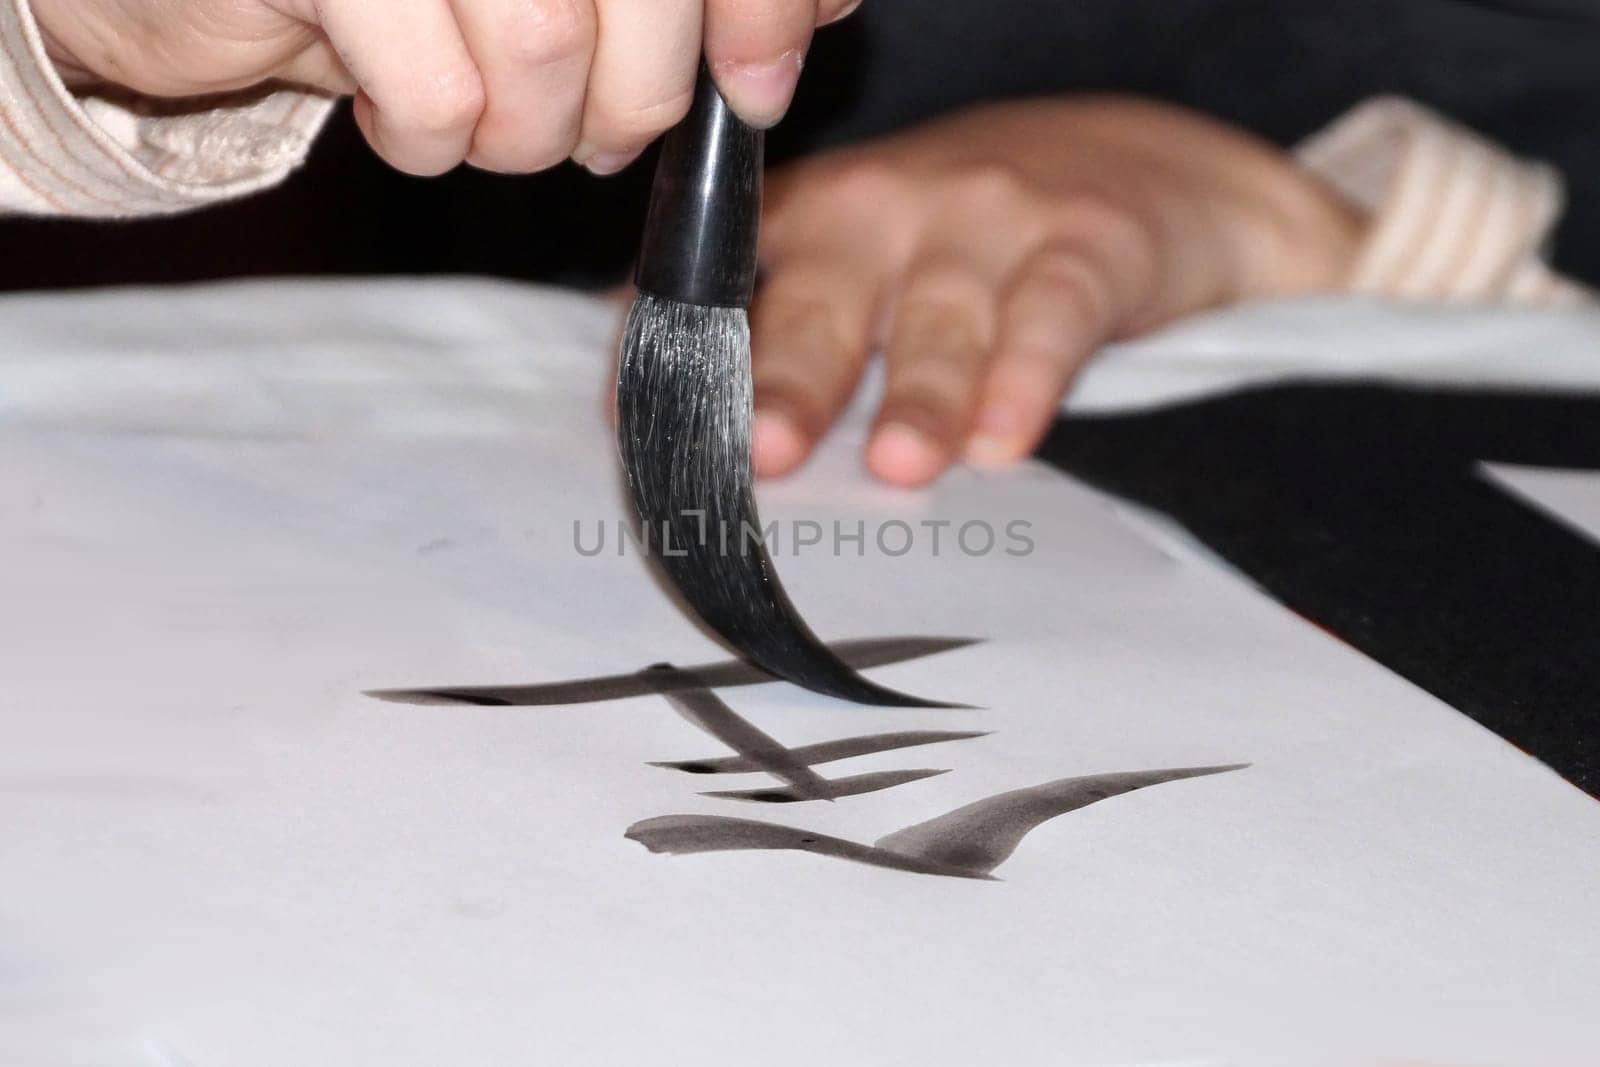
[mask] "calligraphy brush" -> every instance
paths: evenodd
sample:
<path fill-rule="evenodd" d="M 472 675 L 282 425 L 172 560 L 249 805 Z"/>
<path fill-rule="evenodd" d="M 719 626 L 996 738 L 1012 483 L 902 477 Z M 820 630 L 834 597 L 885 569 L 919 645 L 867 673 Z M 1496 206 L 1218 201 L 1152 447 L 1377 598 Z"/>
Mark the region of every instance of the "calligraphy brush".
<path fill-rule="evenodd" d="M 636 271 L 637 294 L 622 338 L 617 385 L 618 434 L 623 468 L 650 555 L 694 612 L 737 651 L 769 673 L 816 692 L 860 703 L 903 706 L 951 706 L 898 693 L 863 678 L 822 643 L 805 624 L 783 589 L 764 545 L 754 499 L 750 449 L 752 397 L 748 308 L 754 287 L 762 184 L 763 134 L 735 117 L 702 67 L 690 114 L 663 139 Z"/>

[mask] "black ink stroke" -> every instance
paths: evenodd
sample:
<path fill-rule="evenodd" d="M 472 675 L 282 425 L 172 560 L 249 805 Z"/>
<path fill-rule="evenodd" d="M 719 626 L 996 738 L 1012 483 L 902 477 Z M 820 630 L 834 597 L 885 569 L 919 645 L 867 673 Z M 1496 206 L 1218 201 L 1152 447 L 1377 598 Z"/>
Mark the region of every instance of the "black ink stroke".
<path fill-rule="evenodd" d="M 759 821 L 704 815 L 678 814 L 643 820 L 628 828 L 624 836 L 661 855 L 753 850 L 798 850 L 895 870 L 968 879 L 996 880 L 992 872 L 1009 858 L 1026 835 L 1048 820 L 1115 796 L 1167 782 L 1226 773 L 1250 766 L 1230 765 L 1106 774 L 1063 779 L 986 798 L 888 835 L 870 846 L 827 835 Z"/>
<path fill-rule="evenodd" d="M 875 847 L 942 865 L 990 873 L 1011 856 L 1024 837 L 1044 822 L 1115 796 L 1173 781 L 1225 773 L 1246 768 L 1247 763 L 1218 766 L 1116 773 L 1070 778 L 995 795 L 880 838 Z"/>
<path fill-rule="evenodd" d="M 760 821 L 722 816 L 679 814 L 646 819 L 629 827 L 624 836 L 643 845 L 652 853 L 680 855 L 715 852 L 759 850 L 798 850 L 895 870 L 965 879 L 994 880 L 992 875 L 943 866 L 832 836 Z"/>
<path fill-rule="evenodd" d="M 948 769 L 911 769 L 870 772 L 826 780 L 828 799 L 839 799 L 888 789 L 948 773 Z M 700 794 L 707 797 L 765 803 L 792 803 L 820 798 L 805 795 L 792 787 L 770 787 L 753 789 L 709 791 Z"/>
<path fill-rule="evenodd" d="M 808 766 L 815 766 L 845 759 L 927 745 L 989 736 L 990 731 L 945 731 L 926 730 L 893 732 L 855 737 L 795 747 L 789 750 L 794 758 Z M 695 760 L 650 762 L 650 766 L 702 775 L 752 773 L 765 769 L 745 757 L 733 756 Z"/>
<path fill-rule="evenodd" d="M 682 717 L 724 743 L 745 759 L 788 784 L 798 800 L 832 800 L 835 795 L 832 784 L 796 757 L 792 751 L 740 716 L 710 690 L 691 689 L 663 694 Z"/>
<path fill-rule="evenodd" d="M 756 666 L 740 660 L 680 667 L 660 665 L 631 673 L 541 684 L 497 686 L 449 686 L 372 690 L 365 694 L 387 702 L 421 705 L 519 706 L 554 706 L 612 701 L 692 689 L 718 689 L 761 684 L 781 680 Z M 830 646 L 839 659 L 855 670 L 900 663 L 967 647 L 981 642 L 981 638 L 900 636 L 896 637 L 840 641 Z"/>

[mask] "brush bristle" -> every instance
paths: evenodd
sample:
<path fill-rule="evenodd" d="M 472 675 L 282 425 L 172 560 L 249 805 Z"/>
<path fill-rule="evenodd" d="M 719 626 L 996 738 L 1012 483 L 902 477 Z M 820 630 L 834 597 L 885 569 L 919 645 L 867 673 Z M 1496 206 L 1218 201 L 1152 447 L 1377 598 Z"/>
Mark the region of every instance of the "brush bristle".
<path fill-rule="evenodd" d="M 617 401 L 619 442 L 624 470 L 641 525 L 641 540 L 688 605 L 736 650 L 770 673 L 814 691 L 860 703 L 903 706 L 950 706 L 897 693 L 864 679 L 820 642 L 800 617 L 782 587 L 761 538 L 762 529 L 754 501 L 750 451 L 752 399 L 749 325 L 743 308 L 697 306 L 641 292 L 631 309 L 621 347 Z"/>

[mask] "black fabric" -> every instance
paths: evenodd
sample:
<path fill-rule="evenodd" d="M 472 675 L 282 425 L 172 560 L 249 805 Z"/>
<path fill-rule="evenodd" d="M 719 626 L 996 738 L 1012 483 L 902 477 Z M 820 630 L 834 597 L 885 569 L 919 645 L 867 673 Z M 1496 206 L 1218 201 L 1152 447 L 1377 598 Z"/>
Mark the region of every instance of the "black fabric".
<path fill-rule="evenodd" d="M 1166 513 L 1259 584 L 1270 595 L 1538 758 L 1590 793 L 1600 796 L 1600 544 L 1495 487 L 1479 471 L 1482 461 L 1600 470 L 1600 396 L 1411 390 L 1376 386 L 1297 385 L 1260 389 L 1140 414 L 1067 418 L 1057 422 L 1038 452 L 1040 458 L 1088 482 Z"/>
<path fill-rule="evenodd" d="M 1375 92 L 1401 93 L 1437 107 L 1528 155 L 1549 159 L 1568 173 L 1572 202 L 1555 247 L 1561 268 L 1600 283 L 1600 60 L 1600 21 L 1594 0 L 1103 0 L 867 0 L 852 18 L 818 34 L 792 115 L 771 136 L 772 159 L 880 134 L 976 101 L 1081 90 L 1131 91 L 1200 108 L 1287 146 Z M 637 244 L 649 174 L 648 160 L 611 179 L 593 179 L 568 165 L 532 178 L 505 178 L 463 168 L 441 180 L 410 179 L 389 171 L 366 150 L 346 112 L 315 150 L 307 169 L 281 190 L 193 217 L 109 226 L 14 220 L 0 223 L 0 289 L 283 273 L 474 272 L 582 284 L 621 280 Z"/>
<path fill-rule="evenodd" d="M 1593 0 L 1361 0 L 1316 3 L 1291 0 L 1007 0 L 989 4 L 956 0 L 865 0 L 847 34 L 820 37 L 802 84 L 796 121 L 781 130 L 776 153 L 882 133 L 974 101 L 1088 90 L 1135 92 L 1195 107 L 1287 146 L 1299 141 L 1369 95 L 1392 93 L 1414 98 L 1482 131 L 1521 154 L 1552 161 L 1567 174 L 1573 196 L 1553 249 L 1561 269 L 1600 282 L 1600 32 L 1600 4 Z"/>

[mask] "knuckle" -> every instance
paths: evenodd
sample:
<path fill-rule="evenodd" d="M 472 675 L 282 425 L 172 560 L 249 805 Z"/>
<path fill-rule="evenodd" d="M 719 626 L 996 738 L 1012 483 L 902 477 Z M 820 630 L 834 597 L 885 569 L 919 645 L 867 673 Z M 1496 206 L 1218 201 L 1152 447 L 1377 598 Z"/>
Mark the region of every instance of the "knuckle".
<path fill-rule="evenodd" d="M 887 386 L 878 418 L 885 422 L 899 422 L 918 427 L 931 441 L 949 443 L 965 424 L 967 412 L 976 399 L 970 390 L 908 376 L 903 376 Z"/>
<path fill-rule="evenodd" d="M 1062 203 L 1058 229 L 1091 240 L 1114 254 L 1142 258 L 1153 258 L 1156 250 L 1156 235 L 1143 217 L 1128 204 L 1101 193 L 1075 193 Z"/>
<path fill-rule="evenodd" d="M 979 333 L 975 316 L 970 308 L 962 304 L 925 293 L 907 293 L 903 298 L 897 317 L 903 332 L 919 343 L 930 337 L 940 338 L 947 343 L 934 346 L 922 345 L 929 351 L 944 351 L 958 346 L 948 343 L 963 340 L 974 341 Z"/>
<path fill-rule="evenodd" d="M 1056 239 L 1075 249 L 1095 277 L 1106 284 L 1113 278 L 1129 289 L 1140 290 L 1148 288 L 1161 272 L 1163 235 L 1159 219 L 1108 196 L 1073 196 L 1065 200 L 1053 228 Z"/>
<path fill-rule="evenodd" d="M 764 364 L 767 369 L 793 364 L 803 353 L 808 374 L 827 375 L 856 358 L 864 358 L 865 353 L 848 341 L 848 333 L 839 321 L 835 309 L 825 294 L 805 291 L 758 295 L 755 311 L 755 328 L 762 342 L 756 349 L 753 362 L 760 369 Z"/>
<path fill-rule="evenodd" d="M 988 214 L 1013 208 L 1031 197 L 1031 184 L 1025 175 L 1013 165 L 999 161 L 988 161 L 964 167 L 946 179 L 945 197 L 958 210 Z"/>
<path fill-rule="evenodd" d="M 406 115 L 409 125 L 428 133 L 442 133 L 473 124 L 482 113 L 486 103 L 486 91 L 481 78 L 475 68 L 463 66 L 442 73 L 419 84 L 419 90 L 410 100 Z"/>
<path fill-rule="evenodd" d="M 835 162 L 831 167 L 819 171 L 812 176 L 820 188 L 826 189 L 832 202 L 851 212 L 883 210 L 894 204 L 904 189 L 906 181 L 898 169 L 885 161 L 864 157 L 856 157 Z"/>
<path fill-rule="evenodd" d="M 593 6 L 582 0 L 517 0 L 508 11 L 503 25 L 500 46 L 506 59 L 514 65 L 526 67 L 541 66 L 587 55 L 592 49 L 597 29 Z"/>
<path fill-rule="evenodd" d="M 1036 253 L 1029 258 L 1022 270 L 1024 283 L 1054 289 L 1077 289 L 1092 285 L 1098 274 L 1098 267 L 1082 250 L 1072 247 L 1054 246 Z"/>
<path fill-rule="evenodd" d="M 753 368 L 752 387 L 758 400 L 764 402 L 780 397 L 792 414 L 806 416 L 825 404 L 830 389 L 827 381 L 807 368 L 797 365 L 791 360 L 769 360 Z M 802 417 L 801 422 L 810 421 Z"/>
<path fill-rule="evenodd" d="M 774 330 L 782 332 L 813 330 L 828 322 L 829 311 L 826 299 L 819 294 L 792 290 L 787 292 L 766 294 L 759 306 L 761 317 L 765 324 Z"/>
<path fill-rule="evenodd" d="M 900 380 L 939 384 L 945 387 L 960 387 L 974 376 L 988 349 L 986 332 L 977 318 L 963 310 L 946 306 L 928 305 L 899 319 L 890 349 L 898 355 Z"/>
<path fill-rule="evenodd" d="M 1064 220 L 1091 229 L 1103 226 L 1112 227 L 1121 225 L 1128 221 L 1131 212 L 1122 202 L 1103 192 L 1095 189 L 1074 188 L 1067 192 L 1062 201 L 1062 215 Z"/>
<path fill-rule="evenodd" d="M 1025 269 L 1025 277 L 1021 293 L 1050 301 L 1061 311 L 1087 323 L 1101 322 L 1108 314 L 1112 300 L 1110 283 L 1102 266 L 1079 250 L 1056 248 L 1036 255 Z"/>
<path fill-rule="evenodd" d="M 958 259 L 942 257 L 919 264 L 910 271 L 902 290 L 902 308 L 929 318 L 970 320 L 989 301 L 989 287 L 974 265 Z"/>
<path fill-rule="evenodd" d="M 831 253 L 808 252 L 789 257 L 771 269 L 764 277 L 757 295 L 757 302 L 784 311 L 827 313 L 840 292 L 839 272 L 844 266 L 839 257 Z"/>

